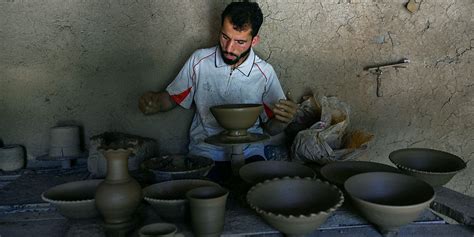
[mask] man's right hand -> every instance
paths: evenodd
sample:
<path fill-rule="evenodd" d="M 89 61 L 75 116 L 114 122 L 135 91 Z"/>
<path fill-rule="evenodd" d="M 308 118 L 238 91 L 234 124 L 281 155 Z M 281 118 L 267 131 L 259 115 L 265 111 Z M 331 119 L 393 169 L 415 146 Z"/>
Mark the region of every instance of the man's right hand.
<path fill-rule="evenodd" d="M 157 113 L 160 111 L 159 94 L 159 92 L 153 92 L 149 91 L 142 95 L 139 100 L 139 107 L 140 111 L 146 115 Z"/>

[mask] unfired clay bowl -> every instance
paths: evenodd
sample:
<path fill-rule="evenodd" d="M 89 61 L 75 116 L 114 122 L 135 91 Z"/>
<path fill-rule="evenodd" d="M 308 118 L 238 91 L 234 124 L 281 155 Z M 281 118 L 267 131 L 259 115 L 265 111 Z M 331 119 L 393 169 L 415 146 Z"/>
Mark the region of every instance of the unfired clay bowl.
<path fill-rule="evenodd" d="M 323 181 L 307 178 L 292 178 L 286 177 L 278 179 L 267 180 L 252 187 L 247 195 L 247 200 L 250 206 L 268 222 L 273 227 L 287 235 L 292 236 L 305 235 L 317 229 L 328 217 L 333 212 L 342 205 L 344 198 L 342 192 L 335 186 Z"/>
<path fill-rule="evenodd" d="M 247 135 L 247 129 L 254 125 L 258 117 L 263 111 L 263 106 L 260 104 L 225 104 L 211 107 L 210 110 L 213 115 L 221 127 L 227 130 L 225 135 L 232 136 L 243 136 Z"/>
<path fill-rule="evenodd" d="M 154 157 L 143 162 L 141 167 L 152 172 L 155 180 L 157 182 L 180 179 L 197 179 L 201 178 L 206 175 L 214 165 L 214 160 L 204 157 L 197 156 L 177 155 L 167 155 L 159 157 Z"/>
<path fill-rule="evenodd" d="M 347 192 L 350 196 L 355 207 L 366 219 L 377 226 L 383 235 L 391 235 L 388 233 L 397 233 L 399 227 L 406 225 L 417 219 L 421 212 L 428 207 L 435 197 L 434 189 L 427 183 L 408 175 L 386 172 L 371 172 L 352 176 L 346 181 L 344 185 Z"/>
<path fill-rule="evenodd" d="M 428 183 L 434 187 L 442 186 L 449 182 L 458 172 L 466 168 L 466 164 L 462 159 L 455 155 L 442 151 L 423 148 L 410 148 L 406 149 L 402 149 L 391 152 L 389 158 L 397 167 L 405 173 L 420 179 Z"/>
<path fill-rule="evenodd" d="M 55 186 L 42 193 L 41 196 L 43 200 L 48 202 L 55 206 L 60 214 L 68 218 L 75 219 L 92 218 L 99 215 L 98 211 L 96 207 L 94 196 L 98 185 L 104 180 L 100 179 L 94 180 L 87 180 L 71 182 Z"/>
<path fill-rule="evenodd" d="M 328 164 L 322 167 L 320 171 L 321 174 L 325 179 L 339 187 L 343 188 L 345 181 L 352 176 L 357 174 L 371 172 L 389 172 L 400 173 L 400 171 L 395 167 L 379 163 L 367 161 L 342 161 Z"/>
<path fill-rule="evenodd" d="M 312 169 L 299 163 L 283 161 L 258 161 L 260 162 L 255 162 L 244 165 L 239 171 L 239 174 L 242 179 L 248 183 L 253 185 L 266 180 L 277 178 L 290 177 L 311 178 L 315 178 L 316 174 Z"/>
<path fill-rule="evenodd" d="M 198 187 L 207 186 L 219 186 L 218 184 L 211 181 L 195 179 L 185 179 L 183 180 L 173 180 L 154 184 L 143 189 L 144 198 L 155 210 L 159 216 L 168 221 L 184 221 L 189 214 L 189 203 L 186 197 L 186 192 Z"/>

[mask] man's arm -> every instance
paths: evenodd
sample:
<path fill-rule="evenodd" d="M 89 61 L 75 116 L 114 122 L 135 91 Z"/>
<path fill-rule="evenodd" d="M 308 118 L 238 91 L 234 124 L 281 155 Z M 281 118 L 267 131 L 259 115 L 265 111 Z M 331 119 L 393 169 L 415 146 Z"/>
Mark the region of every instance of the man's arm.
<path fill-rule="evenodd" d="M 272 110 L 274 114 L 274 118 L 271 119 L 263 125 L 264 131 L 272 136 L 281 133 L 287 127 L 290 122 L 292 122 L 297 111 L 297 104 L 290 100 L 283 100 L 283 99 L 278 102 Z"/>
<path fill-rule="evenodd" d="M 177 105 L 176 103 L 166 91 L 162 92 L 153 92 L 149 91 L 140 97 L 139 102 L 139 107 L 140 111 L 146 115 L 149 115 L 154 114 L 160 112 L 165 112 L 170 110 L 176 107 Z"/>

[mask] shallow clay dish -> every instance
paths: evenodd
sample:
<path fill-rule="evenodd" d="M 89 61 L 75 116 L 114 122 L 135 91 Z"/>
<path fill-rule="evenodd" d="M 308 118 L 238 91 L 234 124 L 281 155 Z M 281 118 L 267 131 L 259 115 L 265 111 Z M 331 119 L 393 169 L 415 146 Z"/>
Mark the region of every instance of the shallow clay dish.
<path fill-rule="evenodd" d="M 352 176 L 357 174 L 371 172 L 389 172 L 400 173 L 400 170 L 394 167 L 387 165 L 379 163 L 366 161 L 345 161 L 341 162 L 331 163 L 322 167 L 320 171 L 321 175 L 327 180 L 332 183 L 340 187 L 343 187 L 346 180 Z"/>
<path fill-rule="evenodd" d="M 294 178 L 285 177 L 280 179 L 267 180 L 252 187 L 247 195 L 247 200 L 250 206 L 268 222 L 272 226 L 283 233 L 290 236 L 301 235 L 307 234 L 317 229 L 328 217 L 333 212 L 342 205 L 344 198 L 342 192 L 335 186 L 323 181 L 307 178 L 303 179 L 298 177 Z"/>
<path fill-rule="evenodd" d="M 258 117 L 263 111 L 263 106 L 260 104 L 225 104 L 211 107 L 210 110 L 220 126 L 225 129 L 226 129 L 225 134 L 229 136 L 243 136 L 247 135 L 247 129 L 254 125 Z"/>
<path fill-rule="evenodd" d="M 163 181 L 179 179 L 188 179 L 201 178 L 206 175 L 214 165 L 214 160 L 204 157 L 197 156 L 175 155 L 167 155 L 160 157 L 155 157 L 147 160 L 142 163 L 142 167 L 148 170 L 154 174 L 155 181 L 159 182 Z"/>
<path fill-rule="evenodd" d="M 156 211 L 159 216 L 168 221 L 184 221 L 189 212 L 188 201 L 186 198 L 186 192 L 195 188 L 205 186 L 219 186 L 218 184 L 211 181 L 195 179 L 185 179 L 181 180 L 177 180 L 167 181 L 151 185 L 143 189 L 144 198 Z"/>
<path fill-rule="evenodd" d="M 311 178 L 315 178 L 316 174 L 312 169 L 308 167 L 298 163 L 285 161 L 258 161 L 260 162 L 255 162 L 244 165 L 239 171 L 240 177 L 245 181 L 250 184 L 256 184 L 263 181 L 276 178 L 290 177 Z"/>
<path fill-rule="evenodd" d="M 372 172 L 355 175 L 349 178 L 344 184 L 345 188 L 357 210 L 369 221 L 377 226 L 383 235 L 387 235 L 390 233 L 397 233 L 399 227 L 406 225 L 417 219 L 421 212 L 428 207 L 435 197 L 434 189 L 427 183 L 408 175 L 386 172 Z"/>
<path fill-rule="evenodd" d="M 55 186 L 42 193 L 41 196 L 43 200 L 48 202 L 55 206 L 59 213 L 65 217 L 74 219 L 91 218 L 98 216 L 99 214 L 96 208 L 94 195 L 98 185 L 104 180 L 101 179 L 94 180 L 87 180 L 71 182 Z"/>
<path fill-rule="evenodd" d="M 389 158 L 397 167 L 405 173 L 420 179 L 428 183 L 434 187 L 442 186 L 450 181 L 456 173 L 466 168 L 466 164 L 462 159 L 455 155 L 442 151 L 423 148 L 410 148 L 406 149 L 402 149 L 391 152 Z"/>

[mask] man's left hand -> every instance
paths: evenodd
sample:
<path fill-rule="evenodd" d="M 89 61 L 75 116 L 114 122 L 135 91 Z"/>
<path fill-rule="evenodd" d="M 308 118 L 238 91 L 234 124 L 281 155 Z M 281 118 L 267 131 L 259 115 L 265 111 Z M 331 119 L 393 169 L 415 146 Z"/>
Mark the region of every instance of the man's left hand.
<path fill-rule="evenodd" d="M 278 103 L 276 103 L 274 108 L 272 110 L 275 116 L 275 119 L 286 124 L 288 124 L 293 121 L 297 111 L 298 105 L 294 102 L 290 100 L 282 99 L 280 99 Z"/>

